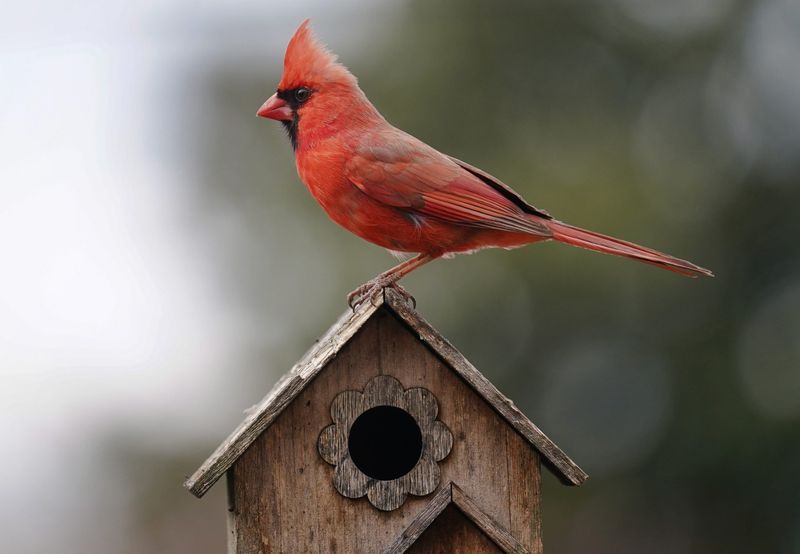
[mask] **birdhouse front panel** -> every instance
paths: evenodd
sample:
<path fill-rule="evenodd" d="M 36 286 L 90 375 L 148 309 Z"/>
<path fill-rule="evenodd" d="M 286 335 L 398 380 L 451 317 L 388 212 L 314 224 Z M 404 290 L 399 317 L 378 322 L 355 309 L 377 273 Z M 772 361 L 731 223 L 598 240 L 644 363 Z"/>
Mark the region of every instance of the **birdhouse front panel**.
<path fill-rule="evenodd" d="M 444 551 L 494 552 L 503 541 L 518 546 L 503 551 L 540 552 L 540 454 L 481 396 L 389 309 L 380 308 L 282 411 L 228 469 L 230 504 L 230 548 L 236 553 L 299 552 L 359 552 Z M 443 541 L 446 534 L 471 547 L 463 550 L 430 550 L 422 545 Z M 407 540 L 415 526 L 420 527 L 413 541 Z M 493 527 L 501 530 L 490 539 Z"/>

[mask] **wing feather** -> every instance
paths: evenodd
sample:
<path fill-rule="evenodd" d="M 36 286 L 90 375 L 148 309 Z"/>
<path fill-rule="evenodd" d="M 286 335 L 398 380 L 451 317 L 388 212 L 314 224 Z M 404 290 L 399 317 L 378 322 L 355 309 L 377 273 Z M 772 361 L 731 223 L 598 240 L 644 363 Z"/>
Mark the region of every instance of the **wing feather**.
<path fill-rule="evenodd" d="M 546 224 L 531 217 L 540 213 L 521 209 L 519 202 L 525 202 L 517 195 L 511 198 L 488 183 L 469 167 L 465 167 L 407 134 L 393 129 L 391 134 L 385 133 L 368 135 L 362 143 L 368 146 L 357 149 L 345 167 L 345 172 L 351 183 L 369 196 L 387 205 L 462 225 L 503 231 L 518 232 L 547 236 L 552 235 Z"/>

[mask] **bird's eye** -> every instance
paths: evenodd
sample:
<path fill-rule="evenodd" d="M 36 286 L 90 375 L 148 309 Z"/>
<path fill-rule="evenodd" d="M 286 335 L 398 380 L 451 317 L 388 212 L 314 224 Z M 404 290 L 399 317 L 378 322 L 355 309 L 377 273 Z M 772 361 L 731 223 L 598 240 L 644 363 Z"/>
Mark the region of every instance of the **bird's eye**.
<path fill-rule="evenodd" d="M 309 89 L 304 87 L 300 87 L 294 91 L 294 95 L 295 99 L 298 103 L 302 103 L 308 100 L 310 96 L 312 91 Z"/>

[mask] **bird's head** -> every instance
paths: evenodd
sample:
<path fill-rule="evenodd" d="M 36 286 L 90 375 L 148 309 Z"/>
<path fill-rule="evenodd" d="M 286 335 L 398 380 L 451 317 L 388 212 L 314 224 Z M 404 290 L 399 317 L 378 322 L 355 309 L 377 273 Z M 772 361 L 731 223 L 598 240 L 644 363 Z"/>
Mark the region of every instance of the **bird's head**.
<path fill-rule="evenodd" d="M 356 79 L 345 66 L 337 62 L 337 57 L 316 39 L 310 27 L 310 21 L 305 19 L 290 39 L 285 53 L 283 74 L 275 94 L 266 101 L 257 112 L 258 116 L 282 121 L 289 134 L 293 145 L 296 149 L 302 129 L 302 135 L 319 134 L 325 128 L 329 131 L 342 126 L 346 115 L 358 116 L 360 112 L 375 112 L 359 88 Z"/>

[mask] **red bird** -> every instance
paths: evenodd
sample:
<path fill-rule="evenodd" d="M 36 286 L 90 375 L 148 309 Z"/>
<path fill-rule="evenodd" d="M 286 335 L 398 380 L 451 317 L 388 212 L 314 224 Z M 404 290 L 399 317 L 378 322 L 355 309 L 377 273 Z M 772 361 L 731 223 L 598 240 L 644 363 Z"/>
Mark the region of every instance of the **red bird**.
<path fill-rule="evenodd" d="M 350 293 L 347 301 L 353 307 L 422 265 L 445 255 L 470 252 L 489 247 L 513 248 L 541 241 L 553 240 L 597 251 L 631 258 L 688 276 L 713 275 L 710 271 L 688 262 L 641 246 L 563 223 L 532 205 L 498 179 L 477 168 L 442 153 L 387 122 L 361 91 L 354 76 L 314 37 L 307 20 L 300 25 L 286 48 L 283 74 L 276 93 L 263 104 L 256 114 L 283 122 L 293 146 L 299 176 L 332 220 L 361 238 L 395 252 L 416 253 L 413 257 L 395 266 Z"/>

